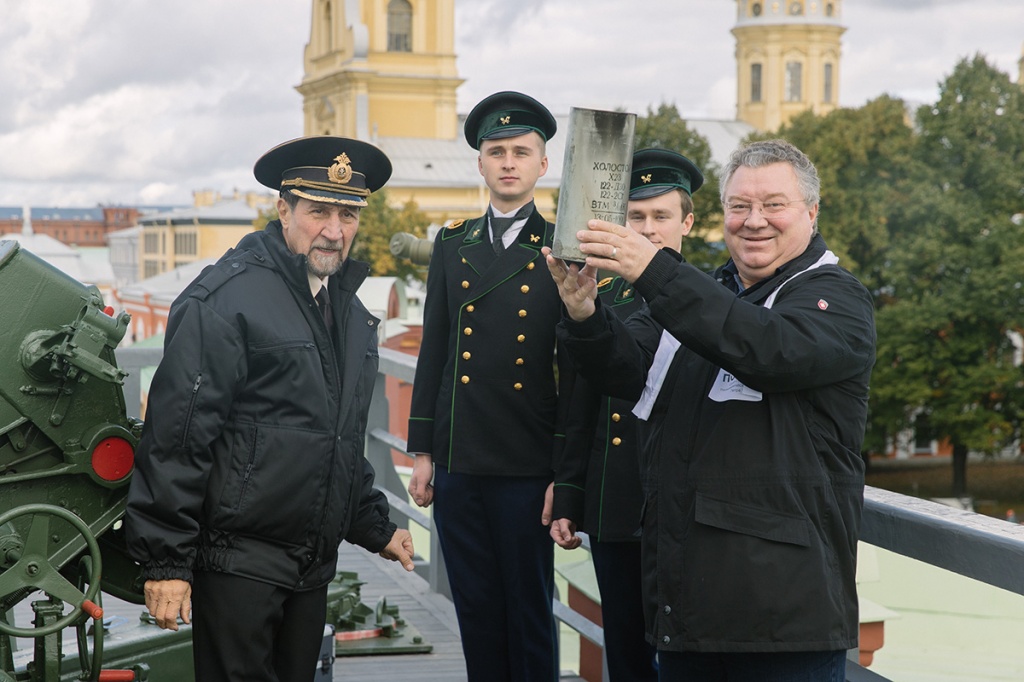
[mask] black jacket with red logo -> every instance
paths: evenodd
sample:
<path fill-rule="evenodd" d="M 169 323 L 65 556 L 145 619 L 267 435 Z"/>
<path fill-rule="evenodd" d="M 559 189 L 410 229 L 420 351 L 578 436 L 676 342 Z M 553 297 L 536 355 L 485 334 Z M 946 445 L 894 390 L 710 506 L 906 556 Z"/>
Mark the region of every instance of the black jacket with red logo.
<path fill-rule="evenodd" d="M 867 414 L 868 383 L 876 351 L 871 295 L 851 274 L 834 264 L 808 269 L 826 254 L 825 242 L 816 234 L 805 252 L 739 295 L 728 263 L 711 277 L 662 250 L 635 283 L 650 309 L 632 316 L 627 327 L 606 307 L 581 324 L 564 319 L 558 331 L 584 375 L 605 392 L 637 400 L 665 330 L 682 343 L 671 360 L 648 420 L 642 423 L 642 455 L 646 489 L 642 539 L 645 612 L 649 639 L 663 650 L 727 652 L 840 650 L 855 647 L 858 639 L 858 607 L 855 578 L 856 553 L 863 499 L 864 467 L 860 452 Z M 764 307 L 768 297 L 779 290 L 771 308 Z"/>

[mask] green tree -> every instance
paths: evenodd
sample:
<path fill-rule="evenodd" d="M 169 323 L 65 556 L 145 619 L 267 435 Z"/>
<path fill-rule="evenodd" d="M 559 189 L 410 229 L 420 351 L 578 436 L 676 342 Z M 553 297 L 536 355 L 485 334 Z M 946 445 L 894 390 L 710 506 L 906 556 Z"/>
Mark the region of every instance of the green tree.
<path fill-rule="evenodd" d="M 720 229 L 723 223 L 723 213 L 718 191 L 718 166 L 712 161 L 710 145 L 706 138 L 688 127 L 675 105 L 661 103 L 656 110 L 649 107 L 646 115 L 637 117 L 635 132 L 634 149 L 661 148 L 681 153 L 695 163 L 705 176 L 705 185 L 693 194 L 695 223 L 693 231 L 683 241 L 683 255 L 696 266 L 706 270 L 712 269 L 723 262 L 726 257 L 720 243 L 711 243 L 706 238 L 707 232 Z"/>
<path fill-rule="evenodd" d="M 1012 220 L 1024 203 L 1024 95 L 1008 78 L 979 56 L 961 61 L 940 88 L 938 103 L 918 109 L 915 154 L 919 176 L 889 215 L 895 226 L 885 262 L 889 269 L 878 313 L 879 350 L 873 381 L 872 418 L 895 428 L 924 413 L 935 436 L 951 441 L 954 450 L 953 495 L 965 495 L 967 451 L 995 452 L 1018 438 L 1024 401 L 1024 381 L 1012 337 L 1024 324 L 1024 232 Z"/>

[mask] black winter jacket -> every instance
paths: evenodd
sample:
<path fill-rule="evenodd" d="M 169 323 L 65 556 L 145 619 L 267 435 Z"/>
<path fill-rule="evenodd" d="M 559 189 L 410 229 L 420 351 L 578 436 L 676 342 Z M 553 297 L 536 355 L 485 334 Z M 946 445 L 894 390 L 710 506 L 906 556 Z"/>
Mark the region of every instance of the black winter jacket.
<path fill-rule="evenodd" d="M 363 455 L 367 413 L 378 364 L 377 321 L 354 295 L 369 271 L 365 263 L 350 261 L 328 281 L 334 316 L 334 347 L 308 287 L 305 257 L 289 252 L 276 220 L 263 232 L 252 233 L 189 285 L 171 307 L 163 357 L 154 378 L 127 503 L 127 536 L 131 555 L 143 565 L 146 579 L 191 579 L 193 569 L 224 572 L 299 590 L 323 586 L 335 576 L 338 545 L 344 539 L 376 552 L 386 545 L 395 531 L 383 493 L 373 490 L 374 471 Z"/>
<path fill-rule="evenodd" d="M 563 319 L 559 332 L 583 373 L 606 392 L 638 399 L 664 328 L 680 342 L 648 421 L 641 422 L 646 493 L 642 540 L 645 613 L 649 640 L 663 650 L 727 652 L 839 650 L 856 647 L 859 627 L 855 576 L 856 552 L 863 498 L 863 463 L 860 452 L 866 418 L 868 383 L 876 347 L 872 303 L 868 292 L 849 272 L 828 264 L 785 281 L 817 261 L 827 249 L 817 234 L 805 252 L 739 295 L 728 264 L 711 277 L 661 251 L 635 284 L 650 308 L 629 318 L 628 329 L 606 308 L 580 324 Z M 722 369 L 725 382 L 739 381 L 762 394 L 760 400 L 712 400 L 709 395 Z M 772 309 L 764 308 L 765 300 L 781 286 Z"/>

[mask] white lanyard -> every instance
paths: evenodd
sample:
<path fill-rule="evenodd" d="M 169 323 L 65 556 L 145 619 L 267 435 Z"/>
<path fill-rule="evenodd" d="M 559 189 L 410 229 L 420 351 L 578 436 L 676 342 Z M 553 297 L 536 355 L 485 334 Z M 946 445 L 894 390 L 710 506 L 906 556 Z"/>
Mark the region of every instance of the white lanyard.
<path fill-rule="evenodd" d="M 632 411 L 640 420 L 647 420 L 663 385 L 673 358 L 681 344 L 664 329 L 641 397 Z M 751 401 L 762 401 L 762 393 L 746 386 L 732 375 L 721 368 L 708 396 L 712 401 L 721 402 L 730 400 Z M 770 309 L 783 286 L 800 275 L 825 265 L 838 264 L 838 259 L 833 252 L 827 250 L 818 260 L 805 269 L 794 274 L 773 291 L 766 300 L 762 307 Z"/>

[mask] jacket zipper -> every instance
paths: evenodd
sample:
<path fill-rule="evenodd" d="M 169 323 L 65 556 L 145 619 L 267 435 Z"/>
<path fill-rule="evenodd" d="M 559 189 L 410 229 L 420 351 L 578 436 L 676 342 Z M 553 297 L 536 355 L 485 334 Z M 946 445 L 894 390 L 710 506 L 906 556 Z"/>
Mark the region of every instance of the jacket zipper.
<path fill-rule="evenodd" d="M 202 382 L 202 375 L 200 372 L 196 378 L 193 387 L 185 420 L 182 439 L 181 443 L 182 447 L 186 447 L 188 443 L 192 418 L 194 412 L 199 390 Z"/>
<path fill-rule="evenodd" d="M 249 482 L 254 468 L 257 448 L 258 430 L 254 428 L 252 441 L 240 491 L 236 508 L 240 508 Z"/>

